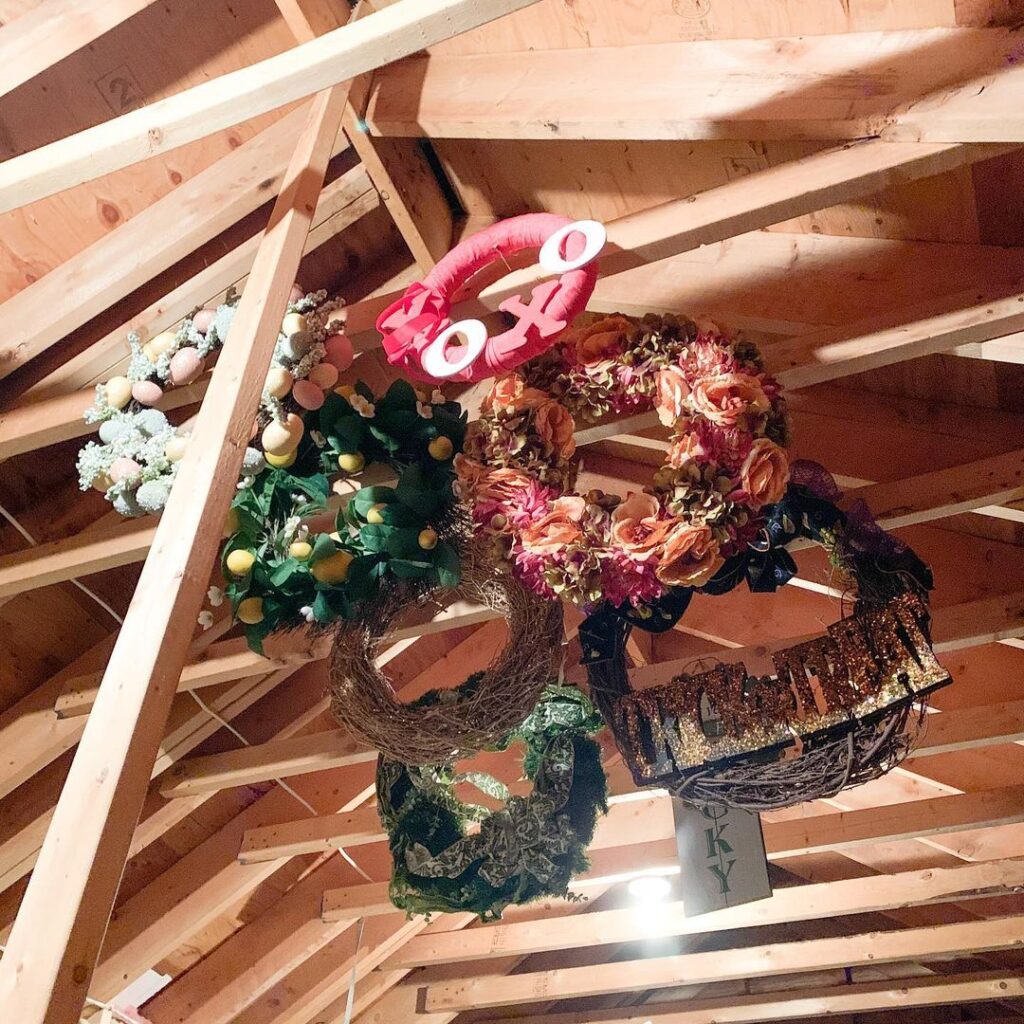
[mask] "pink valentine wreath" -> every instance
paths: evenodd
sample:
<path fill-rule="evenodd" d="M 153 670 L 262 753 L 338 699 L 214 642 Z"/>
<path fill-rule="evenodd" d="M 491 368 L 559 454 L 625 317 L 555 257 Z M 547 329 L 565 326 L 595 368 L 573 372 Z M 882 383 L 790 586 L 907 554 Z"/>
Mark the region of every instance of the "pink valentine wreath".
<path fill-rule="evenodd" d="M 765 508 L 784 496 L 789 474 L 786 415 L 777 380 L 766 373 L 756 347 L 684 318 L 649 316 L 637 319 L 617 314 L 586 323 L 565 334 L 545 356 L 496 381 L 455 462 L 459 495 L 470 504 L 477 530 L 491 540 L 496 553 L 528 588 L 546 596 L 564 598 L 584 608 L 601 601 L 640 604 L 659 598 L 669 587 L 703 587 L 729 558 L 742 552 L 762 527 Z M 672 432 L 665 463 L 642 492 L 621 497 L 595 490 L 576 492 L 575 417 L 592 419 L 609 412 L 637 412 L 654 409 Z"/>
<path fill-rule="evenodd" d="M 422 281 L 410 285 L 401 298 L 382 312 L 376 323 L 388 360 L 414 379 L 432 381 L 443 379 L 474 381 L 504 373 L 543 352 L 584 308 L 597 282 L 597 263 L 592 256 L 581 266 L 533 288 L 529 304 L 516 295 L 505 300 L 498 308 L 518 318 L 515 326 L 494 338 L 486 338 L 486 329 L 480 321 L 463 321 L 454 325 L 450 318 L 451 304 L 478 272 L 496 262 L 526 249 L 542 249 L 552 236 L 565 235 L 558 255 L 577 263 L 568 254 L 569 241 L 576 232 L 570 226 L 601 226 L 547 213 L 533 213 L 504 220 L 463 240 L 439 262 Z M 482 350 L 478 356 L 448 363 L 445 352 L 439 353 L 443 374 L 430 373 L 428 351 L 448 329 L 462 325 L 480 331 Z M 468 364 L 452 372 L 451 365 Z M 441 341 L 442 349 L 455 348 Z M 604 235 L 601 228 L 599 248 Z"/>

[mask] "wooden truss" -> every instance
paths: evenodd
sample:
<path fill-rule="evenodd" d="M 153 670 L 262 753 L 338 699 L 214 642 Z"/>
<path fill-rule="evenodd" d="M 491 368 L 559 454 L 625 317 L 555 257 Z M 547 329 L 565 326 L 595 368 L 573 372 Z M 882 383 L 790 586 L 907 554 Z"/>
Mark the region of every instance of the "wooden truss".
<path fill-rule="evenodd" d="M 846 415 L 849 377 L 944 352 L 966 367 L 1024 362 L 1024 251 L 977 242 L 935 243 L 804 233 L 795 220 L 1012 155 L 1024 141 L 1024 64 L 1020 32 L 996 28 L 943 28 L 549 49 L 519 46 L 464 52 L 446 42 L 496 19 L 516 33 L 536 0 L 403 0 L 357 9 L 347 25 L 329 0 L 275 0 L 295 46 L 0 164 L 0 212 L 16 210 L 270 112 L 279 112 L 233 149 L 5 301 L 0 353 L 0 459 L 17 459 L 82 436 L 94 385 L 126 365 L 128 330 L 149 338 L 234 287 L 243 293 L 231 339 L 212 373 L 164 397 L 161 408 L 195 412 L 194 441 L 164 515 L 126 522 L 113 515 L 0 556 L 0 605 L 38 599 L 72 581 L 143 563 L 125 621 L 0 712 L 0 1008 L 19 1024 L 73 1024 L 135 979 L 208 930 L 218 934 L 144 1009 L 152 1024 L 336 1024 L 354 1007 L 357 1022 L 445 1024 L 472 1010 L 500 1020 L 505 1006 L 540 1024 L 698 1024 L 789 1019 L 978 1004 L 1015 1014 L 1024 996 L 1024 966 L 1014 957 L 1024 926 L 1024 778 L 1014 757 L 1024 740 L 1024 701 L 990 679 L 1019 677 L 1024 621 L 1024 430 L 1011 413 L 916 409 L 950 450 L 921 472 L 880 472 L 846 481 L 888 530 L 918 530 L 948 584 L 936 593 L 934 644 L 955 673 L 986 678 L 980 698 L 940 705 L 914 758 L 886 779 L 796 815 L 766 815 L 766 852 L 787 885 L 765 901 L 691 918 L 672 902 L 652 922 L 621 906 L 621 882 L 638 872 L 678 873 L 667 794 L 638 792 L 610 752 L 611 811 L 600 823 L 580 889 L 591 901 L 512 909 L 500 924 L 479 925 L 467 914 L 408 920 L 388 903 L 386 838 L 372 803 L 374 752 L 330 721 L 321 670 L 330 644 L 297 632 L 257 656 L 220 621 L 207 634 L 193 635 L 228 505 L 287 293 L 302 258 L 385 210 L 420 272 L 438 261 L 460 229 L 433 164 L 411 140 L 775 140 L 798 145 L 792 157 L 698 192 L 612 217 L 593 311 L 684 310 L 704 289 L 763 343 L 767 363 L 794 395 L 794 415 L 814 427 Z M 635 639 L 633 685 L 657 685 L 704 656 L 753 661 L 839 615 L 816 552 L 800 551 L 798 576 L 764 629 L 750 597 L 736 597 L 726 621 L 701 601 L 670 636 Z M 810 312 L 800 322 L 730 309 L 745 280 L 773 280 L 824 261 L 925 263 L 929 275 L 894 275 L 889 301 L 852 320 Z M 2 99 L 150 6 L 147 0 L 43 0 L 0 29 Z M 410 620 L 382 656 L 406 700 L 484 665 L 504 640 L 491 612 L 461 601 Z M 650 415 L 585 425 L 577 436 L 594 479 L 637 485 L 663 457 L 665 441 Z M 348 307 L 359 373 L 378 386 L 394 378 L 371 326 L 405 278 Z M 486 315 L 539 281 L 536 270 L 515 270 L 456 308 L 459 315 Z M 129 316 L 118 305 L 199 249 L 212 254 Z M 870 413 L 893 447 L 917 443 L 904 415 L 879 401 Z M 203 248 L 272 202 L 265 225 L 216 249 Z M 211 749 L 224 723 L 260 737 L 244 747 Z M 89 344 L 61 359 L 67 338 L 106 316 Z M 134 877 L 133 864 L 174 851 L 163 870 Z M 208 814 L 201 836 L 176 851 L 173 837 Z M 645 956 L 636 943 L 666 939 L 672 952 Z M 854 270 L 839 285 L 869 290 Z M 460 399 L 477 415 L 480 387 Z M 566 613 L 567 643 L 579 623 Z"/>

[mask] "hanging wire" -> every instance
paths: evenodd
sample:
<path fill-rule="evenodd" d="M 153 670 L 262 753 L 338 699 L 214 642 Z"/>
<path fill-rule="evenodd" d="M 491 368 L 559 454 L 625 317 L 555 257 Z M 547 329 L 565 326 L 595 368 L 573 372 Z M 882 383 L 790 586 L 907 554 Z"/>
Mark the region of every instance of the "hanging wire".
<path fill-rule="evenodd" d="M 253 745 L 237 728 L 211 708 L 198 694 L 195 690 L 190 690 L 189 693 L 201 709 L 239 740 L 245 747 Z M 320 816 L 320 812 L 290 785 L 282 779 L 276 777 L 275 782 L 306 809 L 312 816 Z M 337 851 L 355 871 L 368 882 L 373 882 L 373 878 L 361 868 L 344 848 L 336 847 Z"/>
<path fill-rule="evenodd" d="M 351 1024 L 353 1009 L 358 959 L 363 933 L 365 918 L 360 917 L 358 921 L 358 927 L 353 955 L 351 971 L 346 1003 L 346 1007 L 343 1024 Z"/>
<path fill-rule="evenodd" d="M 71 579 L 70 582 L 89 597 L 115 620 L 119 624 L 123 623 L 123 617 L 117 612 L 105 601 L 89 588 L 76 579 Z M 27 530 L 21 522 L 2 505 L 0 505 L 0 514 L 31 546 L 39 546 L 40 542 Z"/>

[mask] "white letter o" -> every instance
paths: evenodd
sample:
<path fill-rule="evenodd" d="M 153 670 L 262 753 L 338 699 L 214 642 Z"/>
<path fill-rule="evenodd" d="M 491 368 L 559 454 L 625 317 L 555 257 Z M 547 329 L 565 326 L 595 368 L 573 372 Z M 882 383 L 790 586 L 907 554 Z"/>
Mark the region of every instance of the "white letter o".
<path fill-rule="evenodd" d="M 552 234 L 540 249 L 538 261 L 542 269 L 551 274 L 561 274 L 580 268 L 597 257 L 606 243 L 607 233 L 604 225 L 594 220 L 580 220 L 565 226 Z M 569 262 L 561 254 L 561 244 L 573 232 L 578 232 L 584 235 L 586 243 L 581 254 Z"/>
<path fill-rule="evenodd" d="M 453 323 L 433 340 L 424 351 L 421 362 L 422 367 L 430 376 L 440 379 L 451 377 L 465 369 L 476 360 L 483 351 L 488 340 L 487 329 L 484 323 L 478 320 L 470 319 Z M 449 340 L 456 335 L 460 336 L 465 342 L 465 349 L 461 358 L 451 363 L 446 356 L 446 347 Z"/>

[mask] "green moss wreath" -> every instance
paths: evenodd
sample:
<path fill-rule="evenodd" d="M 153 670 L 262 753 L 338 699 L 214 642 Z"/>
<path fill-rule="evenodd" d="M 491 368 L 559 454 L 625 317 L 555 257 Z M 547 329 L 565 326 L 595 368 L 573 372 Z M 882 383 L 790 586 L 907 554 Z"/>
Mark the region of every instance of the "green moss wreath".
<path fill-rule="evenodd" d="M 592 839 L 598 815 L 607 811 L 605 778 L 598 746 L 590 736 L 604 725 L 602 719 L 587 697 L 573 687 L 550 685 L 528 718 L 493 749 L 504 750 L 517 740 L 524 744 L 523 774 L 534 786 L 528 797 L 511 796 L 503 783 L 481 772 L 455 773 L 452 764 L 413 768 L 383 757 L 378 760 L 376 787 L 380 817 L 388 833 L 393 862 L 390 896 L 394 905 L 412 914 L 473 911 L 484 920 L 498 919 L 506 906 L 554 896 L 567 897 L 570 879 L 587 868 L 586 849 Z M 459 800 L 453 790 L 458 783 L 470 783 L 488 795 L 506 801 L 498 812 Z M 434 691 L 420 700 L 425 704 L 458 699 L 477 685 L 479 674 L 454 690 Z M 467 835 L 467 825 L 479 822 L 479 831 Z"/>

